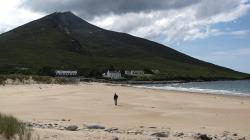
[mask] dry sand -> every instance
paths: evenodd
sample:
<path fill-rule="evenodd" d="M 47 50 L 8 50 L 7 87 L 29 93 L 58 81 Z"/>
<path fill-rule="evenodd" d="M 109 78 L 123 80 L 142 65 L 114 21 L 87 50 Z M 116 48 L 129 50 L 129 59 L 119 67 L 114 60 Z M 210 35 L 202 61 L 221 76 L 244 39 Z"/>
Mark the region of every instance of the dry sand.
<path fill-rule="evenodd" d="M 224 131 L 235 133 L 239 136 L 244 136 L 250 139 L 250 97 L 245 97 L 225 96 L 169 91 L 146 89 L 98 83 L 84 83 L 77 85 L 12 85 L 0 86 L 0 112 L 13 115 L 26 122 L 30 122 L 38 124 L 57 124 L 62 126 L 66 126 L 71 124 L 78 125 L 81 130 L 73 132 L 64 130 L 57 130 L 62 128 L 55 127 L 51 128 L 34 128 L 35 133 L 39 134 L 40 139 L 110 139 L 114 136 L 118 136 L 121 139 L 154 139 L 148 136 L 153 132 L 164 131 L 170 131 L 170 135 L 167 139 L 194 139 L 190 135 L 197 133 L 205 133 L 211 135 L 223 135 Z M 85 130 L 84 125 L 94 123 L 105 126 L 106 128 L 117 127 L 121 133 L 108 133 L 103 130 Z M 113 95 L 115 92 L 119 94 L 118 106 L 114 106 Z M 184 132 L 185 137 L 174 138 L 173 135 L 177 132 Z M 142 133 L 138 133 L 132 131 L 143 131 Z"/>

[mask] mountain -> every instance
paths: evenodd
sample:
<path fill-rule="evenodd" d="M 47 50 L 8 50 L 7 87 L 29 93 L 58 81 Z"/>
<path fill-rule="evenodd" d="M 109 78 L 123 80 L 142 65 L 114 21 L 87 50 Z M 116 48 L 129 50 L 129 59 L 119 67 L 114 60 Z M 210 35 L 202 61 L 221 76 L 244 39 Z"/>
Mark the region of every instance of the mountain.
<path fill-rule="evenodd" d="M 113 67 L 117 69 L 129 69 L 150 70 L 152 69 L 159 70 L 161 74 L 157 78 L 170 79 L 180 79 L 187 78 L 198 79 L 202 78 L 207 79 L 239 79 L 249 77 L 249 75 L 226 68 L 222 67 L 196 59 L 168 47 L 161 44 L 127 34 L 106 30 L 90 24 L 77 16 L 70 12 L 57 12 L 26 24 L 0 35 L 0 74 L 23 72 L 24 68 L 27 73 L 38 74 L 49 69 L 70 69 L 79 71 L 80 75 L 89 76 L 98 76 L 106 69 Z"/>

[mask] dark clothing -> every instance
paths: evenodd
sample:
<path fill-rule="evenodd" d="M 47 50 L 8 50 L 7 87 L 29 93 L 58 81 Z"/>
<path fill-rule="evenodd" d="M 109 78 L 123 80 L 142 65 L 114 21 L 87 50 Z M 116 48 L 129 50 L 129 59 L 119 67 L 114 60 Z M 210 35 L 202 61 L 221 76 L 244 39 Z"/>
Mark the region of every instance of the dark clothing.
<path fill-rule="evenodd" d="M 118 99 L 118 95 L 116 94 L 114 94 L 114 100 L 117 100 Z"/>
<path fill-rule="evenodd" d="M 114 96 L 115 105 L 117 106 L 118 95 L 116 93 Z"/>

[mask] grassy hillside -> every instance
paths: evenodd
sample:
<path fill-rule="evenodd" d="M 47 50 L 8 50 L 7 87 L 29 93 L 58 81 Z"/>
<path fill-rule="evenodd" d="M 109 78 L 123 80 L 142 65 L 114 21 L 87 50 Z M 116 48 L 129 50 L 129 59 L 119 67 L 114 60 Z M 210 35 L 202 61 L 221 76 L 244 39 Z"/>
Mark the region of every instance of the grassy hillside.
<path fill-rule="evenodd" d="M 240 79 L 249 76 L 249 75 L 218 66 L 198 60 L 160 44 L 147 40 L 122 33 L 105 30 L 90 24 L 69 12 L 63 13 L 54 13 L 42 18 L 19 27 L 6 33 L 0 35 L 0 73 L 6 74 L 13 73 L 36 74 L 43 74 L 54 69 L 77 69 L 81 75 L 88 76 L 99 76 L 103 70 L 110 68 L 112 66 L 118 69 L 160 69 L 161 75 L 155 78 L 173 79 L 194 78 L 192 79 L 206 78 L 210 79 L 223 78 L 221 79 L 233 78 Z"/>

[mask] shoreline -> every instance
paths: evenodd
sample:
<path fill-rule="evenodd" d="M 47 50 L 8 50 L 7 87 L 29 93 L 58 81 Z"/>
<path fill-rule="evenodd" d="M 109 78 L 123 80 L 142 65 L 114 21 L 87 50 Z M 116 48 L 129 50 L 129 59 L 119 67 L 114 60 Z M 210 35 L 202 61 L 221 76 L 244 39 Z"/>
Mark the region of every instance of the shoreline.
<path fill-rule="evenodd" d="M 188 91 L 184 90 L 186 91 L 180 90 L 175 90 L 165 89 L 161 89 L 142 87 L 138 87 L 130 86 L 136 88 L 148 89 L 155 90 L 159 90 L 165 92 L 163 91 L 170 92 L 182 93 L 189 94 L 195 94 L 208 95 L 212 95 L 221 96 L 228 97 L 226 96 L 231 97 L 237 97 L 250 98 L 250 95 L 244 94 L 238 95 L 234 94 L 236 95 L 232 94 L 224 94 L 213 92 L 215 93 L 208 92 Z"/>
<path fill-rule="evenodd" d="M 91 82 L 104 83 L 121 84 L 128 84 L 137 85 L 146 84 L 144 85 L 149 84 L 167 84 L 182 83 L 199 82 L 207 82 L 224 81 L 239 81 L 250 80 L 250 78 L 248 79 L 245 78 L 241 79 L 223 79 L 207 80 L 196 79 L 192 80 L 181 80 L 183 79 L 177 80 L 159 80 L 161 81 L 155 80 L 140 81 L 130 80 L 112 80 L 91 78 L 82 78 L 80 77 L 81 82 Z"/>
<path fill-rule="evenodd" d="M 183 94 L 190 94 L 207 95 L 212 95 L 227 97 L 233 97 L 246 98 L 250 98 L 250 95 L 240 95 L 224 94 L 216 93 L 204 92 L 188 91 L 178 90 L 162 89 L 153 88 L 141 87 L 136 87 L 137 84 L 123 84 L 111 83 L 95 82 L 80 82 L 79 84 L 43 84 L 39 83 L 29 84 L 12 84 L 0 85 L 0 89 L 2 87 L 13 86 L 11 87 L 20 86 L 26 86 L 37 85 L 37 86 L 41 85 L 41 86 L 45 85 L 49 85 L 56 86 L 56 85 L 65 86 L 69 85 L 73 86 L 75 85 L 75 86 L 83 84 L 89 84 L 89 85 L 97 83 L 97 84 L 101 84 L 109 86 L 116 86 L 127 87 L 141 89 L 145 89 L 158 91 L 167 92 L 171 92 Z"/>
<path fill-rule="evenodd" d="M 202 92 L 194 91 L 183 90 L 179 90 L 164 89 L 156 88 L 146 87 L 147 84 L 143 85 L 139 84 L 139 86 L 136 84 L 122 84 L 106 83 L 101 83 L 103 84 L 116 86 L 120 86 L 129 87 L 142 89 L 157 90 L 164 92 L 164 91 L 167 92 L 174 92 L 178 93 L 182 92 L 186 94 L 189 93 L 194 94 L 209 95 L 216 95 L 220 96 L 239 97 L 250 98 L 250 94 L 243 93 L 237 94 L 229 94 L 225 93 L 209 92 L 204 92 L 206 91 Z"/>
<path fill-rule="evenodd" d="M 100 82 L 89 82 L 81 81 L 80 83 L 76 84 L 74 83 L 70 84 L 66 84 L 50 83 L 52 84 L 37 83 L 27 84 L 23 83 L 17 84 L 10 84 L 0 85 L 0 89 L 1 87 L 14 86 L 21 86 L 38 85 L 42 85 L 40 86 L 46 85 L 50 85 L 54 86 L 56 85 L 65 86 L 69 85 L 74 86 L 75 84 L 75 86 L 83 84 L 91 85 L 92 84 L 101 84 L 109 86 L 115 86 L 128 87 L 132 88 L 145 89 L 158 91 L 167 92 L 171 92 L 188 94 L 193 94 L 208 95 L 212 95 L 228 97 L 234 97 L 245 98 L 249 98 L 250 100 L 250 94 L 248 95 L 244 93 L 241 95 L 231 94 L 211 92 L 201 92 L 195 91 L 177 90 L 165 89 L 161 89 L 146 87 L 141 87 L 143 86 L 137 87 L 139 85 L 145 85 L 143 84 L 124 84 L 118 83 Z M 173 82 L 176 83 L 188 83 L 186 82 Z M 211 81 L 201 81 L 204 82 L 213 82 Z M 168 84 L 172 84 L 171 82 Z M 147 85 L 149 84 L 144 84 Z"/>
<path fill-rule="evenodd" d="M 128 80 L 124 81 L 117 81 L 101 79 L 89 78 L 83 78 L 79 77 L 77 81 L 68 80 L 64 81 L 62 79 L 59 83 L 59 81 L 56 82 L 56 78 L 55 80 L 54 77 L 45 77 L 49 80 L 44 83 L 40 81 L 36 81 L 29 76 L 27 77 L 22 80 L 19 79 L 21 78 L 13 79 L 8 79 L 4 82 L 0 86 L 11 85 L 20 85 L 41 84 L 51 84 L 68 85 L 84 83 L 93 83 L 110 84 L 114 84 L 124 86 L 124 85 L 128 85 L 132 87 L 141 86 L 146 86 L 141 88 L 152 89 L 157 89 L 155 88 L 145 87 L 148 85 L 168 84 L 188 83 L 199 83 L 208 82 L 227 81 L 246 81 L 250 79 L 228 79 L 208 80 L 181 80 L 153 81 L 132 81 Z M 241 92 L 235 92 L 227 90 L 206 89 L 202 89 L 196 88 L 198 89 L 192 89 L 184 88 L 184 90 L 172 89 L 159 89 L 161 90 L 170 91 L 185 92 L 192 93 L 211 94 L 219 95 L 232 96 L 239 96 L 246 97 L 250 96 L 250 92 L 249 94 Z M 209 91 L 189 91 L 191 90 L 211 90 Z M 176 88 L 182 88 L 180 87 L 173 87 Z M 227 92 L 229 93 L 224 93 Z"/>
<path fill-rule="evenodd" d="M 134 85 L 130 85 L 133 87 L 149 89 L 160 89 L 158 90 L 185 92 L 192 93 L 211 94 L 220 95 L 231 96 L 235 96 L 250 97 L 250 90 L 247 86 L 250 82 L 249 80 L 240 80 L 236 82 L 227 80 L 228 81 L 212 81 L 206 82 L 208 81 L 202 82 L 195 82 L 183 83 L 159 84 L 152 84 Z M 222 88 L 218 87 L 221 86 L 222 86 Z"/>

